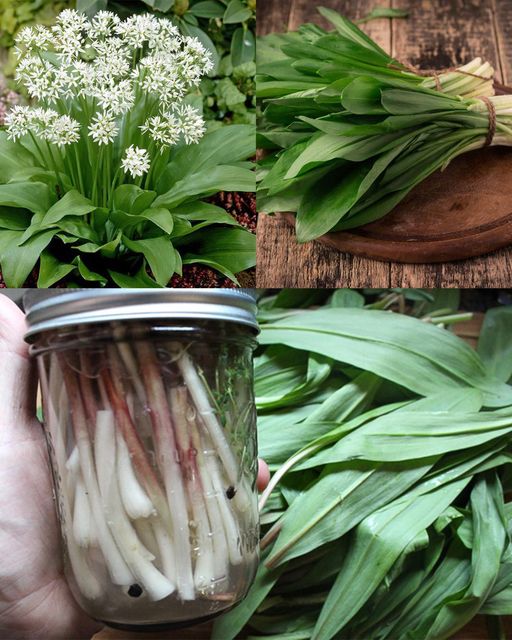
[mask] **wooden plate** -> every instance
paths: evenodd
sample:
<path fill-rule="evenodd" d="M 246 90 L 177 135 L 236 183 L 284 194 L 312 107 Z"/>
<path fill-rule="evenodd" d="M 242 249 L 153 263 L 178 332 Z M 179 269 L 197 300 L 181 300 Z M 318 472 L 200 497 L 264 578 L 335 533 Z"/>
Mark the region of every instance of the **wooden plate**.
<path fill-rule="evenodd" d="M 504 147 L 493 147 L 472 152 L 455 159 L 444 171 L 435 173 L 418 186 L 389 214 L 380 220 L 351 231 L 333 233 L 322 236 L 319 241 L 332 247 L 357 255 L 388 261 L 408 263 L 428 263 L 449 261 L 478 256 L 512 244 L 512 150 Z M 284 214 L 289 223 L 294 224 L 294 215 Z"/>

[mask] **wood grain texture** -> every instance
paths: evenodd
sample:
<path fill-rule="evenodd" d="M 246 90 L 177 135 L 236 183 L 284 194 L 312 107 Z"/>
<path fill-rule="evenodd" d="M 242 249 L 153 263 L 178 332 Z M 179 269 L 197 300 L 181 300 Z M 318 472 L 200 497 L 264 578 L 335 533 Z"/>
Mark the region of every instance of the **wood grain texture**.
<path fill-rule="evenodd" d="M 507 248 L 481 257 L 437 264 L 410 264 L 388 263 L 356 256 L 324 246 L 317 242 L 298 245 L 293 233 L 279 216 L 272 217 L 261 214 L 258 225 L 258 252 L 257 287 L 360 287 L 365 286 L 384 287 L 388 286 L 445 287 L 508 287 L 512 279 L 512 248 Z M 389 0 L 378 5 L 407 8 L 411 14 L 407 20 L 376 20 L 364 25 L 364 29 L 383 47 L 397 58 L 425 68 L 443 68 L 468 61 L 475 55 L 482 55 L 494 63 L 503 82 L 512 82 L 512 0 Z M 276 23 L 280 25 L 287 20 L 288 28 L 294 29 L 307 20 L 326 25 L 316 13 L 316 4 L 305 0 L 260 0 L 258 7 L 258 22 L 260 34 L 278 30 Z M 371 0 L 324 0 L 321 4 L 332 8 L 354 19 L 364 16 L 376 4 Z"/>

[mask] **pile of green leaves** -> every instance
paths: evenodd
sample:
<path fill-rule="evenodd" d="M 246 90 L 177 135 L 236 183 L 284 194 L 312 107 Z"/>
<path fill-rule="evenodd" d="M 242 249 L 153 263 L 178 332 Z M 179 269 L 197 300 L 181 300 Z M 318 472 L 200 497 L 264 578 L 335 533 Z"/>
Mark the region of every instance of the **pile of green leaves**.
<path fill-rule="evenodd" d="M 333 292 L 285 290 L 260 301 L 261 342 L 255 365 L 260 453 L 278 475 L 287 467 L 288 473 L 262 498 L 263 552 L 259 572 L 246 600 L 215 623 L 213 639 L 228 640 L 237 637 L 282 640 L 325 640 L 345 638 L 371 640 L 439 640 L 448 638 L 479 612 L 493 617 L 512 614 L 512 504 L 504 497 L 512 488 L 511 460 L 512 406 L 512 307 L 492 308 L 486 315 L 476 352 L 444 326 L 457 318 L 448 307 L 457 307 L 454 293 L 410 291 L 410 301 L 397 306 L 404 293 L 392 291 L 372 302 L 372 296 L 345 290 Z M 392 304 L 407 311 L 413 303 L 414 316 L 383 310 Z"/>
<path fill-rule="evenodd" d="M 224 123 L 255 124 L 255 40 L 256 0 L 142 0 L 126 2 L 118 2 L 110 0 L 77 0 L 76 7 L 91 16 L 98 11 L 107 9 L 115 12 L 124 17 L 132 13 L 151 11 L 170 18 L 184 35 L 196 37 L 212 54 L 215 65 L 208 78 L 204 78 L 199 89 L 203 99 L 203 107 L 205 118 L 210 121 L 209 130 Z"/>
<path fill-rule="evenodd" d="M 263 101 L 263 114 L 259 126 L 259 144 L 269 152 L 261 164 L 258 210 L 269 213 L 283 211 L 296 212 L 296 230 L 299 242 L 309 241 L 330 231 L 354 228 L 380 218 L 389 212 L 422 180 L 461 153 L 484 146 L 489 130 L 489 100 L 494 106 L 498 120 L 492 144 L 512 145 L 512 95 L 494 97 L 492 66 L 478 58 L 457 70 L 426 78 L 393 59 L 352 23 L 329 9 L 318 9 L 336 30 L 329 32 L 313 24 L 306 24 L 297 32 L 270 35 L 261 39 L 258 48 L 257 96 Z"/>
<path fill-rule="evenodd" d="M 10 287 L 21 287 L 34 267 L 38 267 L 38 287 L 50 287 L 65 278 L 68 285 L 93 286 L 150 287 L 166 286 L 174 273 L 181 274 L 183 264 L 201 263 L 215 269 L 236 282 L 236 274 L 255 265 L 255 236 L 243 228 L 223 209 L 204 200 L 220 191 L 254 191 L 252 163 L 247 161 L 255 152 L 254 129 L 248 125 L 231 125 L 209 133 L 197 144 L 178 147 L 171 155 L 169 163 L 154 171 L 149 185 L 144 189 L 134 184 L 122 184 L 114 190 L 111 206 L 98 206 L 72 186 L 62 167 L 58 167 L 64 190 L 56 188 L 56 172 L 42 166 L 30 141 L 9 142 L 4 132 L 0 132 L 0 267 L 5 283 Z M 98 181 L 103 176 L 92 176 Z"/>

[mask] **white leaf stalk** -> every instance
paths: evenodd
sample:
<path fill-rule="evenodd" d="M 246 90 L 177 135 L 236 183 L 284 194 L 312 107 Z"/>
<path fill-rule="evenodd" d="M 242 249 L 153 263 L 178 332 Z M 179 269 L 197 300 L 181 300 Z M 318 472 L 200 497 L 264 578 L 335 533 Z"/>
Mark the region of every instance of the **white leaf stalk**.
<path fill-rule="evenodd" d="M 12 140 L 27 141 L 40 165 L 54 173 L 61 187 L 74 187 L 99 206 L 108 206 L 115 186 L 126 182 L 151 187 L 151 174 L 156 165 L 162 166 L 168 161 L 171 148 L 179 143 L 196 144 L 205 133 L 205 124 L 200 113 L 185 102 L 186 96 L 213 67 L 211 55 L 196 38 L 182 36 L 170 20 L 149 14 L 132 16 L 123 21 L 109 11 L 100 11 L 92 20 L 73 10 L 65 10 L 58 16 L 56 25 L 47 28 L 40 25 L 22 28 L 16 39 L 18 63 L 16 80 L 36 103 L 34 107 L 15 105 L 5 118 L 8 136 Z"/>
<path fill-rule="evenodd" d="M 78 545 L 74 537 L 73 527 L 74 521 L 72 511 L 71 489 L 68 479 L 68 474 L 62 474 L 59 489 L 59 506 L 61 513 L 61 522 L 67 546 L 68 554 L 73 574 L 78 587 L 85 597 L 92 600 L 100 598 L 103 593 L 104 589 L 97 575 L 92 571 L 85 553 Z M 66 466 L 66 448 L 56 406 L 59 406 L 62 387 L 62 382 L 61 370 L 55 357 L 51 357 L 48 374 L 43 366 L 39 368 L 39 375 L 42 392 L 46 400 L 46 413 L 47 427 L 50 433 L 54 434 L 54 447 L 57 466 L 63 470 Z"/>
<path fill-rule="evenodd" d="M 251 501 L 228 439 L 210 402 L 210 394 L 191 357 L 182 348 L 176 356 L 176 345 L 170 345 L 171 362 L 160 362 L 156 349 L 150 341 L 128 342 L 121 327 L 115 327 L 115 344 L 107 346 L 105 361 L 92 364 L 93 355 L 84 350 L 77 359 L 72 355 L 57 355 L 54 360 L 50 401 L 47 408 L 58 443 L 57 462 L 63 481 L 61 489 L 66 513 L 65 531 L 72 568 L 81 592 L 86 598 L 95 599 L 105 593 L 108 571 L 112 583 L 120 587 L 119 597 L 142 597 L 141 603 L 173 597 L 185 603 L 201 598 L 221 602 L 234 601 L 233 572 L 244 560 L 241 525 L 249 511 L 240 509 L 235 500 L 244 505 Z M 102 564 L 105 568 L 100 582 L 91 569 L 101 570 Z M 169 390 L 166 385 L 167 374 L 174 383 Z M 69 433 L 66 426 L 70 417 L 72 429 Z M 58 397 L 58 409 L 51 403 Z M 140 415 L 142 429 L 136 427 Z"/>

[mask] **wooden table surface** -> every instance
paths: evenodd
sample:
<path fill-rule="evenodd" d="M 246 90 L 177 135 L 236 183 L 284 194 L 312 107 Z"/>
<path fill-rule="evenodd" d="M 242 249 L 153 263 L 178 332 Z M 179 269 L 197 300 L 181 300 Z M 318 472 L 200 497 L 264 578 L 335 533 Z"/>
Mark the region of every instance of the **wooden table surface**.
<path fill-rule="evenodd" d="M 408 9 L 409 17 L 404 20 L 375 19 L 362 27 L 381 46 L 399 60 L 424 68 L 445 68 L 467 62 L 478 54 L 494 64 L 499 76 L 504 83 L 512 84 L 512 0 L 378 0 L 318 0 L 318 4 L 309 0 L 258 0 L 258 35 L 295 28 L 307 21 L 327 26 L 317 13 L 316 6 L 328 6 L 352 19 L 363 17 L 376 6 L 389 6 Z M 282 218 L 260 214 L 258 224 L 258 250 L 257 287 L 463 287 L 508 287 L 512 279 L 512 247 L 479 258 L 439 264 L 408 264 L 388 263 L 342 253 L 316 242 L 298 245 L 293 231 Z"/>

